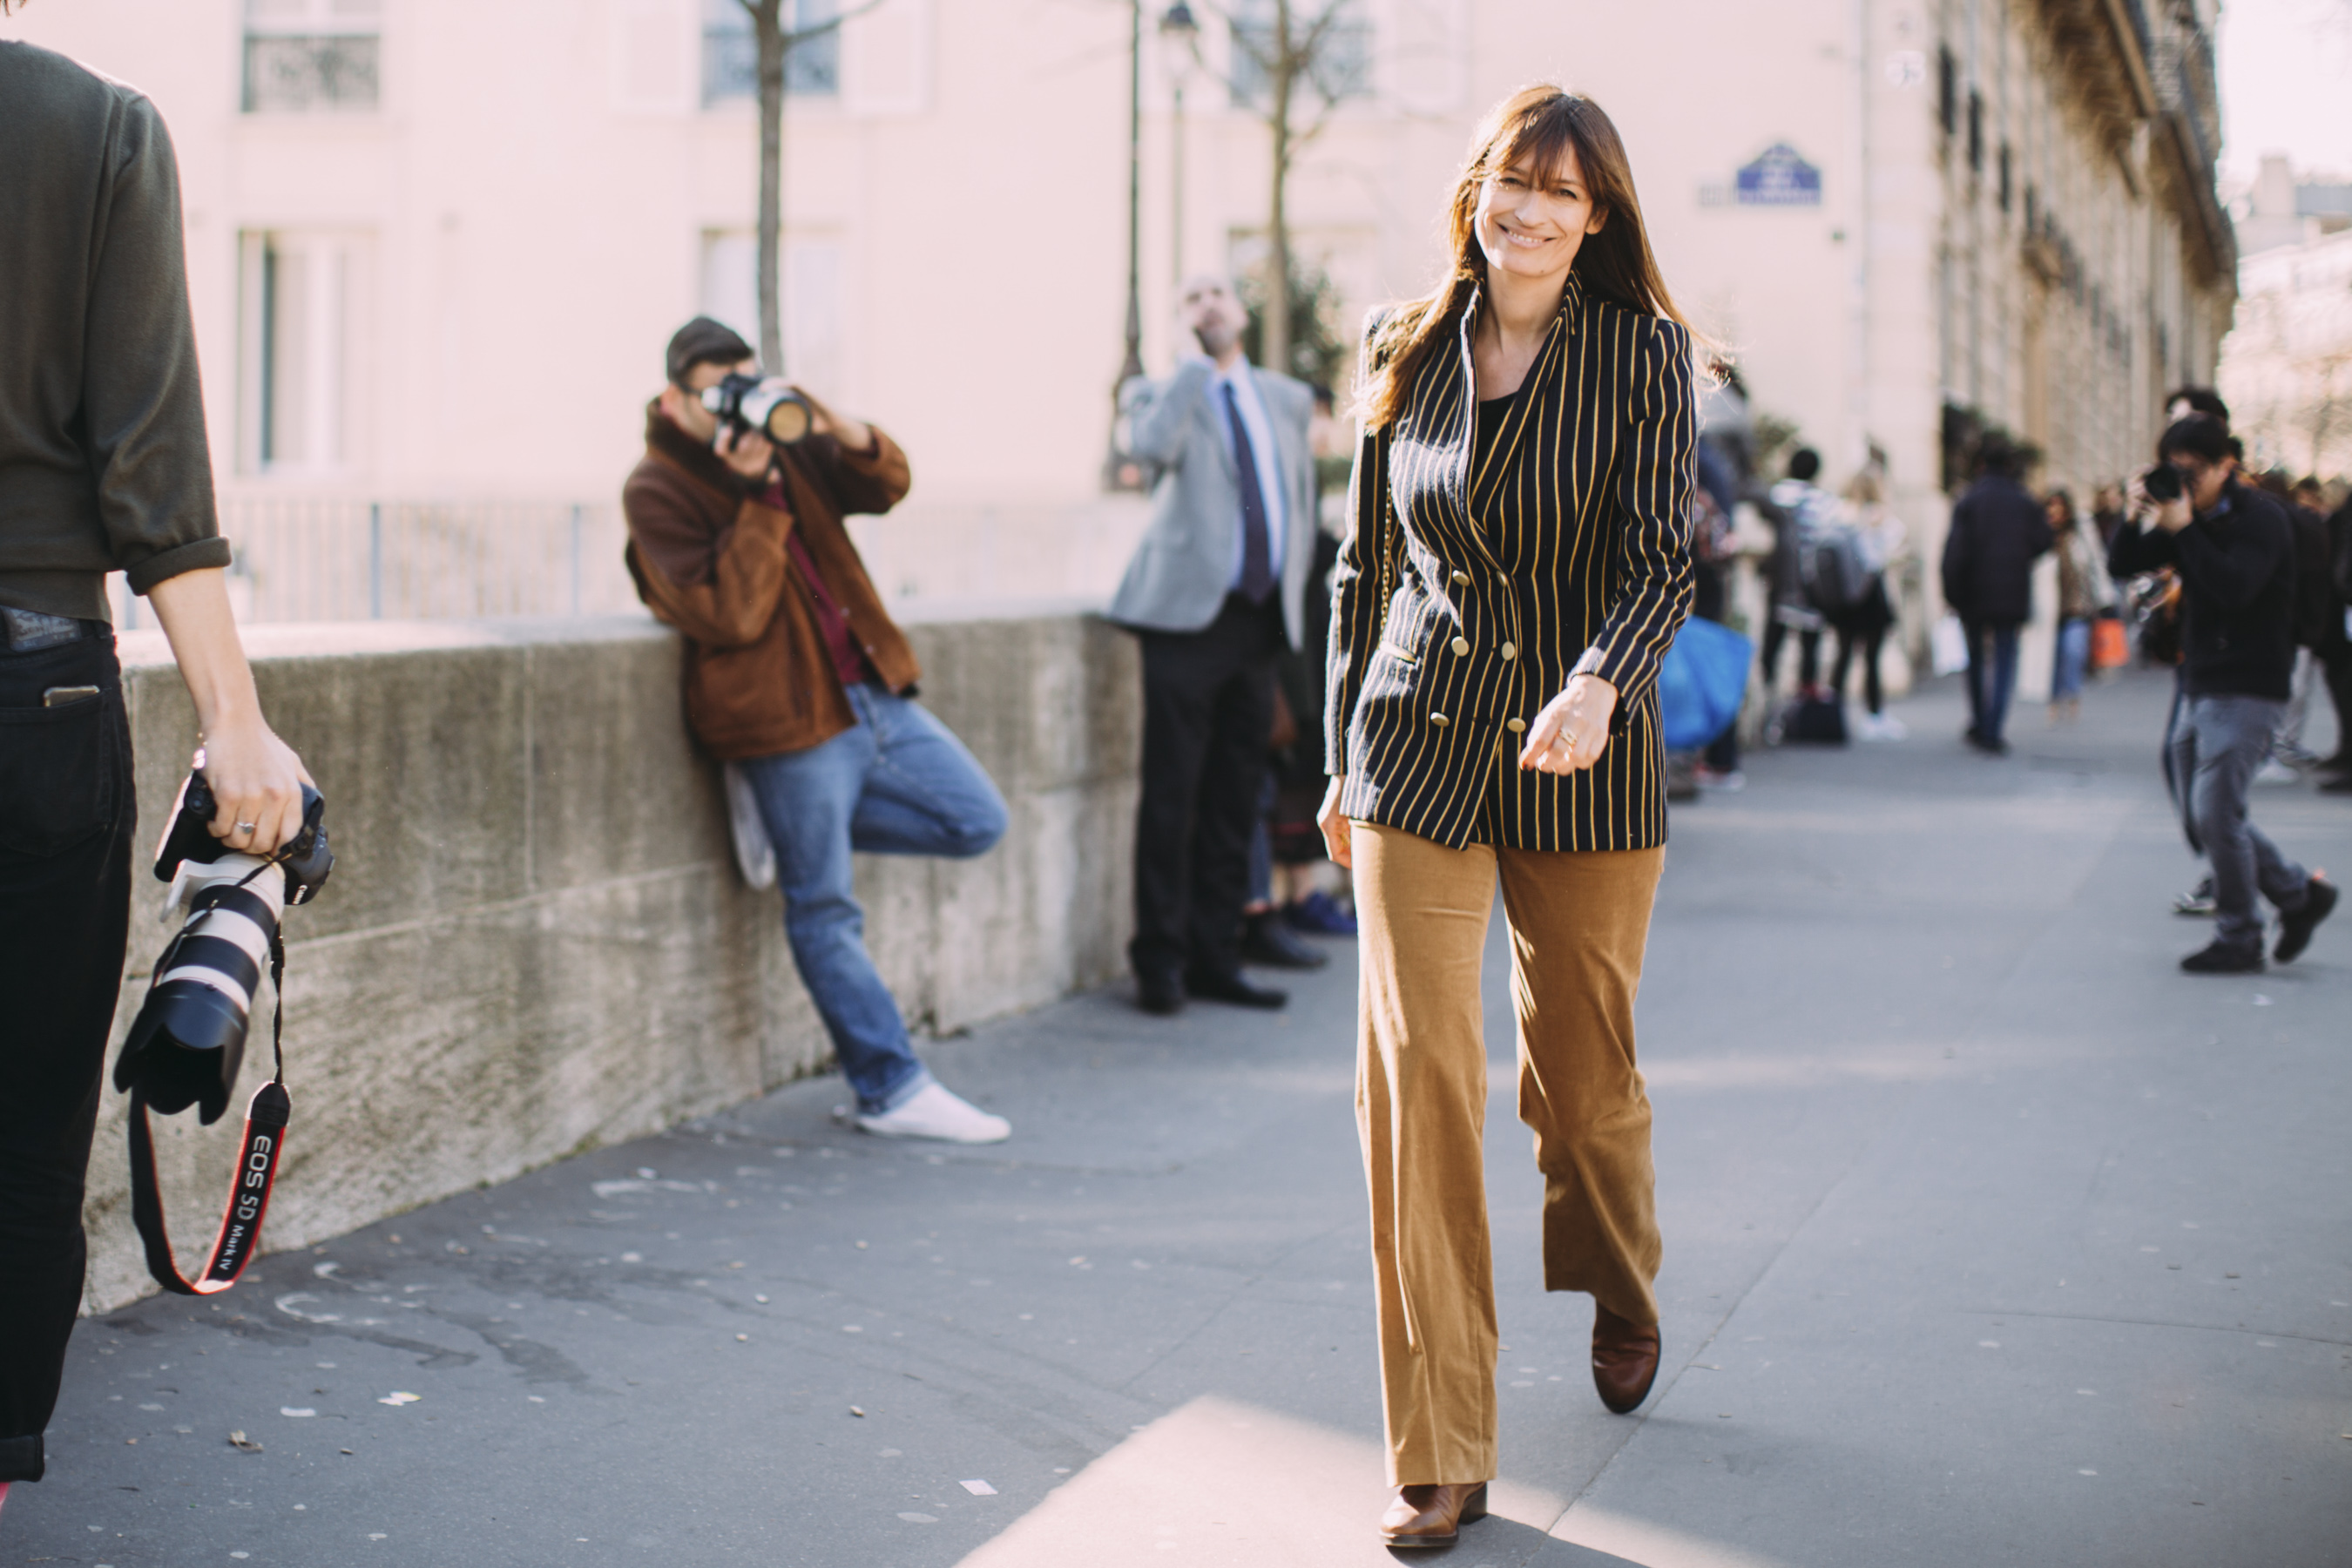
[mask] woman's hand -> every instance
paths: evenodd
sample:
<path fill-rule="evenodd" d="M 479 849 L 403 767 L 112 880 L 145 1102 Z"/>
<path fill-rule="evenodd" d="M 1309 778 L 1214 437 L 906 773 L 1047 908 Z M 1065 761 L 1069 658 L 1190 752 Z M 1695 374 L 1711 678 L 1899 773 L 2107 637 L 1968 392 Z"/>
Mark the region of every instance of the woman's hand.
<path fill-rule="evenodd" d="M 1325 840 L 1328 854 L 1332 862 L 1343 868 L 1351 868 L 1351 824 L 1340 808 L 1339 802 L 1346 780 L 1342 774 L 1331 779 L 1316 819 Z"/>
<path fill-rule="evenodd" d="M 218 806 L 209 831 L 230 847 L 260 856 L 269 856 L 300 832 L 303 825 L 301 786 L 313 782 L 293 750 L 279 739 L 257 712 L 206 730 L 204 736 L 204 774 Z"/>
<path fill-rule="evenodd" d="M 1546 705 L 1531 726 L 1518 761 L 1519 768 L 1564 774 L 1583 771 L 1597 762 L 1606 746 L 1618 694 L 1614 687 L 1596 675 L 1581 674 L 1571 678 L 1565 690 Z"/>
<path fill-rule="evenodd" d="M 313 782 L 294 752 L 270 730 L 262 713 L 226 595 L 223 570 L 209 568 L 177 574 L 153 585 L 148 597 L 167 636 L 195 709 L 205 755 L 202 771 L 218 806 L 210 831 L 231 849 L 269 856 L 301 829 L 301 784 Z"/>

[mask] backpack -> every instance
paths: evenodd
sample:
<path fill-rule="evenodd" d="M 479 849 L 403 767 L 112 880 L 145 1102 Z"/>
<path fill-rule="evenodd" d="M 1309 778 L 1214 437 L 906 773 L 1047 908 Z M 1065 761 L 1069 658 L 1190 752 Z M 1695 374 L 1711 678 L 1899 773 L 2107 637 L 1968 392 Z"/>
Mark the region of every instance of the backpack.
<path fill-rule="evenodd" d="M 1848 522 L 1837 521 L 1809 531 L 1801 547 L 1800 564 L 1806 595 L 1814 607 L 1825 613 L 1840 612 L 1858 605 L 1867 596 L 1877 574 L 1869 562 L 1859 531 Z"/>
<path fill-rule="evenodd" d="M 1792 521 L 1798 582 L 1807 604 L 1822 613 L 1841 612 L 1863 602 L 1877 575 L 1860 530 L 1843 508 L 1826 492 L 1805 481 L 1785 480 L 1772 487 L 1772 500 L 1785 509 Z"/>

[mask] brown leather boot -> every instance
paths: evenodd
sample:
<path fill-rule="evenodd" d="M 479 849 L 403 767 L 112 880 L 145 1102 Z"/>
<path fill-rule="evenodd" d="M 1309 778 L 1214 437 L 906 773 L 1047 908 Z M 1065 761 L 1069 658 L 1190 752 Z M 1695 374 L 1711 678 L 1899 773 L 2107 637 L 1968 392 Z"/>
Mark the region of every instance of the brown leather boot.
<path fill-rule="evenodd" d="M 1604 1405 L 1614 1414 L 1630 1414 L 1643 1403 L 1654 1384 L 1660 1360 L 1661 1338 L 1657 1326 L 1639 1326 L 1597 1304 L 1592 1342 L 1592 1369 L 1595 1386 Z"/>
<path fill-rule="evenodd" d="M 1444 1547 L 1455 1543 L 1460 1526 L 1486 1517 L 1487 1482 L 1475 1483 L 1417 1484 L 1399 1488 L 1381 1521 L 1381 1533 L 1385 1543 L 1393 1548 Z"/>

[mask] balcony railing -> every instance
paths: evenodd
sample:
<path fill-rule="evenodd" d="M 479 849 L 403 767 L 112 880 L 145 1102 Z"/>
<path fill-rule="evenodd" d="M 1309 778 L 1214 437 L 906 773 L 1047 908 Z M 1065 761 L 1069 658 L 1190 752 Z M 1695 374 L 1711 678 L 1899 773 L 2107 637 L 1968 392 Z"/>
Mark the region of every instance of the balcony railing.
<path fill-rule="evenodd" d="M 378 107 L 380 37 L 366 33 L 301 36 L 256 33 L 247 36 L 242 107 L 246 112 L 369 111 Z"/>

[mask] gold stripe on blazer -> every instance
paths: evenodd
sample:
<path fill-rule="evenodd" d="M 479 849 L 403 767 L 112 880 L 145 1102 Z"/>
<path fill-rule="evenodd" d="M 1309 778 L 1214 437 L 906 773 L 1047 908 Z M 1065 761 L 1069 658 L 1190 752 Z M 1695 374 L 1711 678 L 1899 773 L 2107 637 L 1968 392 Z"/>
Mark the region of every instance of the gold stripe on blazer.
<path fill-rule="evenodd" d="M 1697 427 L 1689 333 L 1679 324 L 1587 296 L 1572 273 L 1563 303 L 1480 472 L 1473 475 L 1475 391 L 1469 337 L 1479 302 L 1475 291 L 1456 322 L 1456 353 L 1432 353 L 1417 374 L 1404 413 L 1390 426 L 1362 435 L 1349 491 L 1354 521 L 1334 573 L 1326 769 L 1344 776 L 1344 814 L 1459 847 L 1475 841 L 1536 850 L 1647 849 L 1665 842 L 1664 762 L 1655 687 L 1662 658 L 1690 607 L 1689 518 Z M 1543 706 L 1580 670 L 1599 674 L 1620 693 L 1610 742 L 1593 768 L 1570 776 L 1522 771 L 1497 757 L 1506 733 L 1517 743 Z"/>

